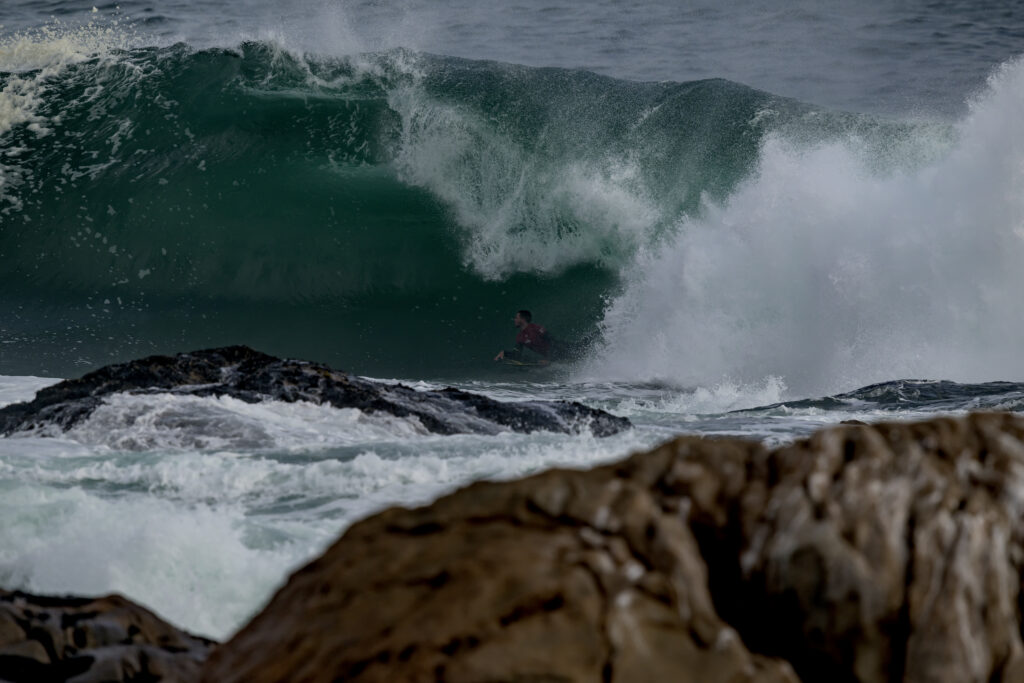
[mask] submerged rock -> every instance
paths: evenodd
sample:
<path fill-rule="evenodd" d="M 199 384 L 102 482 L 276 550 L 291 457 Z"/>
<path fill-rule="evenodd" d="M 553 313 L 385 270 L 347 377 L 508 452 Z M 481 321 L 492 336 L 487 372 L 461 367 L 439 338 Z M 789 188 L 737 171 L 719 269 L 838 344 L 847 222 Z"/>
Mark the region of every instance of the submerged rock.
<path fill-rule="evenodd" d="M 324 364 L 275 358 L 240 345 L 168 356 L 156 356 L 104 367 L 75 380 L 64 381 L 39 391 L 33 401 L 0 408 L 0 434 L 55 426 L 65 430 L 88 418 L 110 394 L 171 392 L 196 396 L 228 396 L 252 403 L 270 399 L 288 402 L 306 401 L 343 408 L 357 408 L 368 413 L 385 413 L 404 418 L 416 418 L 429 431 L 442 434 L 467 433 L 494 433 L 507 429 L 519 432 L 548 431 L 569 433 L 589 430 L 598 437 L 614 434 L 631 427 L 628 420 L 573 402 L 551 402 L 535 401 L 507 403 L 452 388 L 436 391 L 418 391 L 405 385 L 377 382 L 333 370 Z"/>
<path fill-rule="evenodd" d="M 213 642 L 184 632 L 171 626 L 145 609 L 118 595 L 97 598 L 47 597 L 0 590 L 0 680 L 12 683 L 37 683 L 47 681 L 71 681 L 75 683 L 96 683 L 116 681 L 140 681 L 171 683 L 195 681 Z"/>
<path fill-rule="evenodd" d="M 682 438 L 624 462 L 586 472 L 554 470 L 515 482 L 477 483 L 418 510 L 392 509 L 352 526 L 324 555 L 296 573 L 256 618 L 208 659 L 202 680 L 212 683 L 279 681 L 798 681 L 1024 681 L 1020 587 L 1024 557 L 1024 418 L 1005 414 L 978 414 L 915 424 L 843 425 L 774 451 L 748 441 Z"/>

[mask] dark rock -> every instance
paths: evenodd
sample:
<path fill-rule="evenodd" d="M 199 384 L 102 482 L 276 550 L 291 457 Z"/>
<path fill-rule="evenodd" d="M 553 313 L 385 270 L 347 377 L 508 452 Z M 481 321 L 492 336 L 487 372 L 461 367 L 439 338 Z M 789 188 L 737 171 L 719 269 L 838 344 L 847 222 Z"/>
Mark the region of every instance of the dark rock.
<path fill-rule="evenodd" d="M 0 680 L 16 683 L 38 683 L 48 681 L 70 681 L 74 683 L 95 683 L 115 681 L 190 682 L 198 678 L 201 664 L 214 644 L 209 640 L 185 633 L 164 622 L 147 610 L 118 595 L 99 598 L 36 596 L 25 593 L 0 590 L 0 624 L 14 624 L 16 629 L 6 627 L 7 641 L 0 649 Z M 12 640 L 19 631 L 20 640 Z"/>
<path fill-rule="evenodd" d="M 737 628 L 753 651 L 788 659 L 805 680 L 986 682 L 1024 679 L 1020 595 L 1024 524 L 1024 418 L 1007 414 L 977 414 L 958 419 L 936 419 L 922 423 L 840 427 L 822 431 L 809 439 L 771 452 L 759 446 L 719 448 L 695 439 L 680 440 L 631 463 L 628 475 L 657 491 L 663 506 L 684 505 L 689 523 L 702 548 L 719 614 Z"/>
<path fill-rule="evenodd" d="M 25 637 L 25 632 L 18 624 L 14 617 L 0 609 L 0 649 L 7 647 L 9 645 L 16 644 L 24 641 Z"/>
<path fill-rule="evenodd" d="M 788 663 L 751 654 L 735 631 L 716 615 L 696 540 L 677 512 L 665 512 L 651 492 L 608 468 L 587 472 L 553 470 L 515 483 L 477 483 L 422 510 L 392 509 L 353 526 L 325 555 L 294 575 L 266 609 L 207 662 L 204 682 L 335 681 L 735 681 L 797 681 Z"/>
<path fill-rule="evenodd" d="M 46 649 L 39 641 L 33 640 L 22 640 L 21 642 L 10 644 L 0 649 L 0 659 L 6 658 L 10 659 L 17 658 L 23 658 L 33 660 L 41 664 L 49 664 L 51 660 Z"/>
<path fill-rule="evenodd" d="M 270 399 L 291 402 L 302 401 L 418 419 L 428 431 L 443 434 L 466 433 L 495 433 L 507 428 L 518 432 L 549 431 L 570 433 L 588 429 L 598 436 L 612 435 L 631 426 L 628 420 L 572 402 L 529 402 L 507 403 L 451 388 L 440 391 L 418 391 L 400 384 L 390 384 L 359 378 L 313 362 L 279 359 L 242 346 L 235 346 L 169 356 L 156 356 L 105 367 L 74 380 L 65 381 L 39 391 L 33 401 L 0 407 L 0 434 L 55 426 L 65 430 L 90 416 L 109 394 L 170 392 L 201 396 L 228 396 L 252 403 Z"/>
<path fill-rule="evenodd" d="M 419 510 L 392 509 L 352 526 L 323 556 L 295 573 L 261 613 L 206 661 L 202 679 L 210 683 L 290 681 L 758 681 L 967 682 L 1024 681 L 1021 580 L 1024 561 L 1024 416 L 979 414 L 920 423 L 840 426 L 775 451 L 743 440 L 682 438 L 622 463 L 587 471 L 550 471 L 521 481 L 474 484 Z"/>

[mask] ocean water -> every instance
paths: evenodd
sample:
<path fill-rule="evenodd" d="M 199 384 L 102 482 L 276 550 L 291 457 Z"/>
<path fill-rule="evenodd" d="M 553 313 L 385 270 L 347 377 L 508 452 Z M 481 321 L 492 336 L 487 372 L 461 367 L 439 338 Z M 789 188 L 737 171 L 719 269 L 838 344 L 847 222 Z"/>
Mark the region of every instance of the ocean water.
<path fill-rule="evenodd" d="M 782 444 L 828 424 L 1024 408 L 1024 267 L 1024 5 L 974 2 L 558 3 L 295 2 L 180 0 L 96 5 L 74 0 L 9 0 L 0 6 L 0 405 L 27 399 L 49 383 L 128 358 L 236 343 L 425 388 L 453 385 L 500 399 L 575 399 L 632 419 L 636 429 L 607 439 L 563 435 L 433 436 L 411 421 L 315 406 L 159 395 L 113 397 L 79 428 L 0 437 L 0 586 L 52 593 L 122 592 L 187 628 L 219 639 L 231 635 L 296 567 L 314 556 L 352 522 L 391 504 L 421 504 L 474 479 L 518 477 L 553 466 L 585 467 L 618 459 L 682 433 L 741 436 Z M 514 339 L 510 315 L 523 306 L 559 338 L 594 340 L 584 359 L 541 372 L 496 367 L 490 358 Z"/>

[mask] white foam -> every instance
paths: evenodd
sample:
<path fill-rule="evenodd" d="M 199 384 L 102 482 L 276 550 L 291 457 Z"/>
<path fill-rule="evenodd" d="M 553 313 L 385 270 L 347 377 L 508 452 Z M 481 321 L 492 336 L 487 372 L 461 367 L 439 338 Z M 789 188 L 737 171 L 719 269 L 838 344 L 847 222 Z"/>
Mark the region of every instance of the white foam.
<path fill-rule="evenodd" d="M 1005 64 L 991 79 L 988 90 L 972 104 L 970 115 L 958 125 L 956 146 L 938 162 L 916 170 L 880 171 L 865 159 L 862 143 L 856 139 L 810 146 L 772 135 L 764 142 L 757 171 L 721 206 L 707 204 L 703 217 L 683 221 L 676 237 L 657 250 L 642 250 L 623 293 L 608 306 L 603 323 L 609 348 L 598 366 L 588 371 L 619 379 L 668 378 L 685 384 L 714 385 L 726 377 L 743 384 L 754 384 L 766 376 L 778 376 L 798 396 L 826 394 L 896 377 L 938 377 L 963 381 L 1024 378 L 1024 358 L 1018 347 L 1024 335 L 1024 268 L 1024 63 Z"/>
<path fill-rule="evenodd" d="M 288 571 L 322 551 L 348 525 L 390 504 L 419 505 L 474 479 L 518 477 L 553 466 L 590 466 L 654 444 L 659 435 L 637 430 L 601 440 L 588 435 L 520 434 L 437 436 L 377 440 L 371 431 L 364 442 L 326 452 L 315 447 L 302 451 L 169 451 L 121 452 L 72 440 L 31 437 L 0 439 L 0 586 L 52 593 L 101 593 L 118 590 L 184 627 L 222 639 L 260 607 Z M 206 409 L 216 411 L 219 403 L 206 399 Z"/>
<path fill-rule="evenodd" d="M 50 119 L 41 113 L 43 102 L 53 80 L 70 66 L 90 59 L 108 57 L 114 50 L 127 48 L 135 39 L 131 29 L 117 17 L 105 17 L 92 15 L 86 24 L 73 24 L 56 21 L 29 31 L 0 36 L 0 73 L 6 74 L 6 81 L 0 92 L 0 142 L 14 128 L 24 126 L 40 137 L 48 135 L 59 120 L 59 112 Z M 19 210 L 23 204 L 12 191 L 26 182 L 25 174 L 17 162 L 22 151 L 5 144 L 6 152 L 0 163 L 0 207 L 6 215 Z"/>
<path fill-rule="evenodd" d="M 0 407 L 13 403 L 30 401 L 34 398 L 36 391 L 62 381 L 58 379 L 29 376 L 6 376 L 0 375 Z"/>
<path fill-rule="evenodd" d="M 89 418 L 66 433 L 66 437 L 85 444 L 105 446 L 117 450 L 145 450 L 168 449 L 209 450 L 283 449 L 289 451 L 307 451 L 383 440 L 408 439 L 428 434 L 416 418 L 405 419 L 383 414 L 366 414 L 356 409 L 341 409 L 304 402 L 263 401 L 253 404 L 229 397 L 202 397 L 165 393 L 155 394 L 116 394 L 109 396 Z"/>
<path fill-rule="evenodd" d="M 0 585 L 45 593 L 101 594 L 116 591 L 138 600 L 172 622 L 209 636 L 223 638 L 241 623 L 265 599 L 290 566 L 306 554 L 310 540 L 323 542 L 322 538 L 291 540 L 276 545 L 247 543 L 246 538 L 258 536 L 260 521 L 247 519 L 241 510 L 223 506 L 182 507 L 151 497 L 103 498 L 78 488 L 59 489 L 24 486 L 13 488 L 3 481 L 4 494 L 0 499 Z"/>
<path fill-rule="evenodd" d="M 616 412 L 635 418 L 652 414 L 656 415 L 667 414 L 683 419 L 702 414 L 715 414 L 758 407 L 779 402 L 787 388 L 778 377 L 769 377 L 752 385 L 745 385 L 730 381 L 724 381 L 710 387 L 698 387 L 692 390 L 682 390 L 669 392 L 652 400 L 651 398 L 627 398 L 616 405 Z"/>
<path fill-rule="evenodd" d="M 47 133 L 46 121 L 36 113 L 49 82 L 68 66 L 108 54 L 113 50 L 126 48 L 130 42 L 130 32 L 117 19 L 101 20 L 93 18 L 85 25 L 74 25 L 55 21 L 33 30 L 0 37 L 0 72 L 12 74 L 0 94 L 0 136 L 10 130 L 13 126 L 26 123 L 35 124 L 35 130 L 41 134 Z"/>
<path fill-rule="evenodd" d="M 550 161 L 545 144 L 532 151 L 502 132 L 496 123 L 459 105 L 440 102 L 417 85 L 393 88 L 389 93 L 389 106 L 402 117 L 402 131 L 395 162 L 402 181 L 426 188 L 448 206 L 464 237 L 463 256 L 466 263 L 487 279 L 499 279 L 515 272 L 555 273 L 578 263 L 600 263 L 614 268 L 624 265 L 629 256 L 653 237 L 664 217 L 645 195 L 637 163 L 621 156 L 604 158 L 562 157 Z"/>

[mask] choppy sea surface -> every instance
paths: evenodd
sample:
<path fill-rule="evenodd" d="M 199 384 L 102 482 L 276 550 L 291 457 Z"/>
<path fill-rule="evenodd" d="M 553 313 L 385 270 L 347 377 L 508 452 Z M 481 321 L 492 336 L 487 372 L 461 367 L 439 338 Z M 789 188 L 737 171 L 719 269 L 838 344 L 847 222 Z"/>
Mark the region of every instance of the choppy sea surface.
<path fill-rule="evenodd" d="M 181 626 L 221 639 L 243 623 L 287 576 L 356 520 L 391 504 L 421 504 L 474 479 L 518 477 L 553 466 L 584 467 L 615 460 L 683 433 L 741 436 L 780 444 L 842 420 L 895 420 L 1024 406 L 1024 267 L 1024 9 L 1015 3 L 919 2 L 839 3 L 579 3 L 273 2 L 141 1 L 102 5 L 67 0 L 12 0 L 0 6 L 0 405 L 27 399 L 49 383 L 129 358 L 237 343 L 424 388 L 453 385 L 500 399 L 575 399 L 632 419 L 636 429 L 610 438 L 556 435 L 434 436 L 413 421 L 309 405 L 160 395 L 114 396 L 85 423 L 66 433 L 44 431 L 0 438 L 0 587 L 56 593 L 125 592 Z M 540 371 L 496 367 L 490 358 L 512 343 L 511 314 L 524 306 L 558 338 L 593 340 L 588 354 L 576 362 Z"/>

